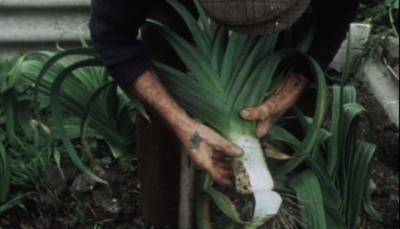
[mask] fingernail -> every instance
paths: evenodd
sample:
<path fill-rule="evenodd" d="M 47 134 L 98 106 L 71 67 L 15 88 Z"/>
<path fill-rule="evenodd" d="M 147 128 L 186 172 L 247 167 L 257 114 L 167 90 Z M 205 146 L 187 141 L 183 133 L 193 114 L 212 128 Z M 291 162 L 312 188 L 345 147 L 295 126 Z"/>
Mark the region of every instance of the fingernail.
<path fill-rule="evenodd" d="M 244 117 L 248 117 L 250 114 L 248 110 L 243 110 L 241 113 L 242 116 Z"/>

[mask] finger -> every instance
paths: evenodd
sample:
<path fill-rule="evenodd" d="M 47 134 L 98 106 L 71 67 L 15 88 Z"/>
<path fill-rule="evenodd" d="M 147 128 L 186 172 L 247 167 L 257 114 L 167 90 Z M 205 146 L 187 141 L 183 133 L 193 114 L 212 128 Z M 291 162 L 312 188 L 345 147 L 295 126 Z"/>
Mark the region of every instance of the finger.
<path fill-rule="evenodd" d="M 238 146 L 224 139 L 221 139 L 221 143 L 219 144 L 223 147 L 220 150 L 226 155 L 232 157 L 238 157 L 243 155 L 244 153 L 242 149 Z"/>
<path fill-rule="evenodd" d="M 220 168 L 227 171 L 232 172 L 233 172 L 232 160 L 222 160 L 214 159 L 214 164 Z"/>
<path fill-rule="evenodd" d="M 272 122 L 268 120 L 264 120 L 266 121 L 262 121 L 258 123 L 257 130 L 257 136 L 258 138 L 262 138 L 262 137 L 266 136 L 272 127 Z"/>
<path fill-rule="evenodd" d="M 263 115 L 262 116 L 263 110 L 262 108 L 261 110 L 261 106 L 253 108 L 248 108 L 241 111 L 241 117 L 246 120 L 252 121 L 261 120 Z"/>
<path fill-rule="evenodd" d="M 216 164 L 216 166 L 218 169 L 220 174 L 225 178 L 230 178 L 234 177 L 234 173 L 232 169 L 232 167 L 227 167 L 223 165 Z"/>
<path fill-rule="evenodd" d="M 231 166 L 233 161 L 229 156 L 229 158 L 223 157 L 225 158 L 217 157 L 213 157 L 213 161 L 216 162 L 220 163 L 220 164 L 225 166 L 227 167 Z"/>
<path fill-rule="evenodd" d="M 232 162 L 228 161 L 230 162 L 225 161 L 215 160 L 214 163 L 221 168 L 227 170 L 231 170 L 232 172 Z"/>
<path fill-rule="evenodd" d="M 224 176 L 219 170 L 216 166 L 210 166 L 205 168 L 207 172 L 214 181 L 223 186 L 227 186 L 228 187 L 232 185 L 232 181 Z"/>
<path fill-rule="evenodd" d="M 232 161 L 232 157 L 227 156 L 223 151 L 214 151 L 212 157 L 215 161 L 216 160 L 223 162 L 231 163 Z"/>
<path fill-rule="evenodd" d="M 222 186 L 228 187 L 232 186 L 233 182 L 231 181 L 232 180 L 226 177 L 218 171 L 213 172 L 209 173 L 209 174 L 214 181 Z"/>

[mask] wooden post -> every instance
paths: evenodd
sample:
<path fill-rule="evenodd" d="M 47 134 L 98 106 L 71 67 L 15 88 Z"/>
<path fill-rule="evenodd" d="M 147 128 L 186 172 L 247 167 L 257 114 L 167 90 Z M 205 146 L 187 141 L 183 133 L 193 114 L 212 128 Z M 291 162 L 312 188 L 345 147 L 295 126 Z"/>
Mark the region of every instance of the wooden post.
<path fill-rule="evenodd" d="M 180 195 L 179 218 L 179 229 L 194 229 L 193 222 L 194 208 L 193 204 L 194 194 L 194 185 L 195 171 L 194 167 L 191 162 L 186 153 L 182 152 L 181 163 L 181 172 L 180 191 Z"/>

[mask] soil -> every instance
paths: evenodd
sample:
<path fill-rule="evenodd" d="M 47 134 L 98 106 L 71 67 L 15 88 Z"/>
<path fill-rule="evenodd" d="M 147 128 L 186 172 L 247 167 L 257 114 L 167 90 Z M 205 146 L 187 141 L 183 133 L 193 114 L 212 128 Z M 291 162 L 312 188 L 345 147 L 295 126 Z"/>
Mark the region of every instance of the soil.
<path fill-rule="evenodd" d="M 140 184 L 136 178 L 135 162 L 128 167 L 119 161 L 116 161 L 97 169 L 97 173 L 102 175 L 109 183 L 109 185 L 94 185 L 88 178 L 81 174 L 71 165 L 63 165 L 65 180 L 54 166 L 49 166 L 49 174 L 53 174 L 51 177 L 52 183 L 58 187 L 57 194 L 50 192 L 42 191 L 39 197 L 26 205 L 27 210 L 17 208 L 10 212 L 4 217 L 0 218 L 0 227 L 14 229 L 19 228 L 23 229 L 44 228 L 54 229 L 69 228 L 85 229 L 94 228 L 154 228 L 146 226 L 139 211 L 138 199 L 140 187 Z"/>
<path fill-rule="evenodd" d="M 55 166 L 49 166 L 48 175 L 55 190 L 41 190 L 41 194 L 32 201 L 26 204 L 26 209 L 16 208 L 0 219 L 0 228 L 18 229 L 49 228 L 53 229 L 70 228 L 82 229 L 91 228 L 147 228 L 160 229 L 169 227 L 155 227 L 145 223 L 141 215 L 138 202 L 140 191 L 140 183 L 137 179 L 136 161 L 115 161 L 105 156 L 101 159 L 100 164 L 96 172 L 100 174 L 110 182 L 109 186 L 92 184 L 85 176 L 79 174 L 77 170 L 71 165 L 63 165 L 64 179 Z M 373 204 L 381 215 L 381 221 L 364 216 L 361 222 L 362 228 L 377 229 L 390 229 L 399 227 L 399 160 L 398 147 L 399 130 L 389 120 L 384 113 L 382 108 L 372 95 L 367 91 L 363 83 L 357 81 L 353 82 L 358 88 L 360 102 L 367 108 L 376 125 L 376 133 L 375 142 L 379 147 L 373 169 Z M 367 133 L 367 124 L 362 125 L 363 132 Z"/>
<path fill-rule="evenodd" d="M 368 111 L 376 127 L 376 136 L 373 142 L 378 145 L 378 149 L 373 167 L 373 184 L 370 184 L 374 187 L 373 198 L 373 202 L 376 209 L 381 215 L 382 220 L 378 221 L 368 218 L 365 221 L 364 228 L 377 229 L 390 229 L 399 228 L 399 130 L 394 124 L 390 122 L 382 107 L 372 94 L 367 89 L 364 83 L 358 81 L 354 82 L 358 90 L 359 96 L 359 101 Z M 365 128 L 363 132 L 367 132 L 366 127 L 366 123 L 361 127 Z"/>

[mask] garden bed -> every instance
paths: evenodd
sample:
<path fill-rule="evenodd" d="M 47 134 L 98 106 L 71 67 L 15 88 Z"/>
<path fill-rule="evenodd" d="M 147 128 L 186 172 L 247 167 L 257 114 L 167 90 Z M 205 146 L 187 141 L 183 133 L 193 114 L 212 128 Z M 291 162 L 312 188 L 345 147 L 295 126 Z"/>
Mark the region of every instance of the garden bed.
<path fill-rule="evenodd" d="M 368 90 L 365 84 L 358 81 L 357 86 L 360 98 L 360 103 L 366 107 L 374 121 L 377 129 L 377 134 L 375 138 L 375 142 L 378 146 L 377 157 L 374 163 L 373 174 L 373 179 L 375 190 L 373 196 L 374 205 L 379 213 L 382 214 L 383 222 L 377 222 L 370 219 L 366 220 L 367 227 L 372 229 L 399 228 L 399 168 L 398 164 L 399 158 L 399 130 L 389 119 L 383 111 L 382 107 L 372 94 Z"/>
<path fill-rule="evenodd" d="M 36 198 L 37 202 L 32 201 L 26 205 L 26 210 L 16 208 L 0 218 L 0 225 L 4 228 L 16 229 L 41 228 L 155 228 L 145 224 L 141 216 L 138 201 L 140 190 L 140 184 L 137 178 L 136 162 L 114 160 L 105 153 L 95 160 L 99 163 L 97 172 L 109 182 L 111 186 L 94 185 L 82 176 L 72 164 L 63 164 L 65 179 L 63 179 L 54 165 L 48 167 L 48 171 L 50 182 L 58 191 L 59 195 L 54 195 L 52 190 L 44 190 Z M 353 81 L 358 89 L 360 101 L 368 110 L 376 125 L 377 133 L 375 141 L 378 145 L 378 151 L 373 170 L 374 183 L 370 185 L 374 187 L 373 201 L 374 205 L 382 216 L 382 222 L 367 218 L 363 219 L 364 228 L 378 229 L 391 228 L 398 228 L 399 224 L 399 170 L 397 162 L 399 161 L 398 146 L 399 131 L 395 125 L 391 123 L 379 104 L 363 83 L 359 81 Z"/>
<path fill-rule="evenodd" d="M 4 72 L 10 76 L 24 75 L 26 82 L 20 83 L 12 77 L 1 84 L 0 117 L 0 136 L 0 163 L 0 178 L 6 188 L 0 189 L 0 228 L 134 228 L 157 228 L 145 223 L 140 213 L 139 200 L 141 186 L 137 174 L 137 162 L 134 157 L 134 119 L 130 115 L 130 111 L 141 111 L 141 105 L 130 103 L 127 95 L 118 90 L 116 85 L 108 82 L 104 68 L 93 68 L 72 72 L 73 78 L 68 76 L 67 84 L 80 90 L 67 90 L 56 83 L 59 78 L 57 67 L 48 72 L 41 84 L 36 81 L 42 66 L 39 60 L 51 58 L 42 53 L 39 59 L 29 58 L 18 65 L 24 72 L 14 71 L 9 74 L 7 65 L 3 70 L 0 64 L 0 81 Z M 381 220 L 368 217 L 365 213 L 359 221 L 360 228 L 382 229 L 387 228 L 399 228 L 399 206 L 398 127 L 391 122 L 384 111 L 385 102 L 377 101 L 378 96 L 371 94 L 371 82 L 381 85 L 372 77 L 368 84 L 353 77 L 351 84 L 357 87 L 359 101 L 367 109 L 376 127 L 374 142 L 379 147 L 373 165 L 371 188 L 374 206 L 381 216 Z M 366 48 L 363 42 L 355 54 L 368 59 L 384 59 L 381 51 L 375 57 L 381 46 L 381 34 L 389 35 L 395 33 L 394 24 L 388 28 L 388 22 L 380 17 L 370 17 L 369 13 L 376 13 L 374 9 L 378 9 L 386 19 L 387 6 L 380 4 L 381 8 L 369 6 L 369 1 L 363 1 L 369 7 L 363 7 L 365 16 L 360 21 L 369 21 L 376 25 L 373 32 L 378 41 L 375 46 L 373 38 Z M 355 173 L 367 169 L 353 169 L 344 183 L 345 189 L 337 192 L 337 197 L 343 192 L 350 195 L 351 200 L 364 196 L 360 194 L 351 195 L 347 191 L 361 193 L 367 183 L 367 178 L 361 179 Z M 341 207 L 347 211 L 340 218 L 348 218 L 354 212 L 352 207 L 354 202 L 344 200 L 345 207 L 335 204 L 326 208 L 337 210 Z M 303 209 L 319 209 L 315 205 L 321 204 L 340 203 L 336 201 L 311 203 L 303 199 Z M 36 85 L 44 91 L 45 97 L 33 101 L 32 85 Z M 41 127 L 38 116 L 32 114 L 33 104 L 39 101 L 40 113 L 46 118 Z M 365 120 L 360 127 L 361 139 L 366 138 L 371 124 Z M 341 129 L 334 138 L 341 138 L 354 129 L 348 128 Z M 343 156 L 352 155 L 351 144 L 346 144 L 340 152 L 348 152 Z M 361 189 L 351 186 L 358 181 L 365 181 Z M 324 197 L 332 195 L 332 189 L 324 189 Z M 54 105 L 60 102 L 65 106 L 63 112 Z M 83 172 L 100 182 L 96 183 L 81 173 Z M 79 53 L 86 56 L 88 49 L 79 49 Z M 353 155 L 361 158 L 370 154 L 359 153 Z M 331 77 L 333 81 L 340 82 L 335 73 Z M 337 64 L 339 72 L 346 60 Z M 81 117 L 88 126 L 88 130 L 81 124 Z M 309 186 L 305 185 L 304 192 L 309 192 Z M 100 184 L 103 178 L 109 185 Z M 316 181 L 317 187 L 324 182 Z M 360 68 L 351 65 L 354 71 Z M 340 161 L 344 168 L 349 166 Z M 62 127 L 68 129 L 63 134 Z M 332 149 L 332 144 L 324 147 Z M 8 193 L 8 183 L 12 189 Z M 15 197 L 24 199 L 14 201 Z M 344 48 L 343 56 L 347 56 Z M 336 179 L 333 183 L 342 181 Z M 328 114 L 336 113 L 332 110 Z M 113 158 L 124 158 L 119 160 Z"/>

